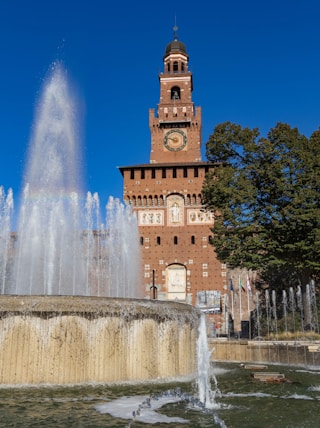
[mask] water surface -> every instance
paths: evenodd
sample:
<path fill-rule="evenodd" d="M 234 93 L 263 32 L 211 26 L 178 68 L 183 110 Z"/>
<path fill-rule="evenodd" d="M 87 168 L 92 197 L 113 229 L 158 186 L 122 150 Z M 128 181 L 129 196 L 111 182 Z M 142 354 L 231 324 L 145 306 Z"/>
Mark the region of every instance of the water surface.
<path fill-rule="evenodd" d="M 151 384 L 107 386 L 109 385 L 61 387 L 4 388 L 0 389 L 0 427 L 120 427 L 140 428 L 149 426 L 173 428 L 201 427 L 254 428 L 314 428 L 320 426 L 320 371 L 316 369 L 306 369 L 278 366 L 269 366 L 268 371 L 283 372 L 290 383 L 270 384 L 261 383 L 252 377 L 252 372 L 241 368 L 239 364 L 216 364 L 214 368 L 219 390 L 216 397 L 217 408 L 204 410 L 194 405 L 190 397 L 194 395 L 195 385 L 191 382 L 159 383 Z M 132 400 L 136 400 L 137 406 L 147 396 L 154 402 L 161 397 L 174 395 L 178 389 L 181 399 L 166 405 L 155 411 L 172 418 L 181 418 L 189 422 L 155 423 L 144 423 L 127 416 L 127 408 Z M 110 403 L 121 398 L 123 408 L 123 417 L 116 417 L 100 411 L 103 404 Z"/>

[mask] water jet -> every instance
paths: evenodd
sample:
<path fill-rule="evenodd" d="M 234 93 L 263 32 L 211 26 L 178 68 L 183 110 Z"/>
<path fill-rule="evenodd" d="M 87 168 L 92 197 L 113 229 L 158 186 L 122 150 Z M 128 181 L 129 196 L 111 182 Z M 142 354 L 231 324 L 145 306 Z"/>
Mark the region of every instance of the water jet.
<path fill-rule="evenodd" d="M 139 244 L 137 220 L 131 209 L 111 197 L 106 206 L 105 219 L 102 218 L 98 194 L 88 192 L 84 198 L 80 183 L 78 137 L 76 107 L 65 72 L 61 64 L 55 64 L 44 86 L 38 107 L 30 145 L 25 177 L 17 223 L 17 232 L 12 232 L 14 202 L 12 190 L 0 189 L 0 282 L 1 286 L 0 305 L 0 385 L 63 385 L 159 379 L 190 375 L 196 371 L 196 341 L 200 314 L 189 305 L 143 300 L 144 292 L 141 287 Z"/>

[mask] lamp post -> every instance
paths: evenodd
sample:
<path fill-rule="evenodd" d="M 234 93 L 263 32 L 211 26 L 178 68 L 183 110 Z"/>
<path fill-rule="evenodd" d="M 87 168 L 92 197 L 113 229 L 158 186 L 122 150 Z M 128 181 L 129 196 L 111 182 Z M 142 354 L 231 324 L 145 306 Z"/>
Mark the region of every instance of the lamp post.
<path fill-rule="evenodd" d="M 157 287 L 155 285 L 155 271 L 153 268 L 152 273 L 152 286 L 150 288 L 151 294 L 151 298 L 152 300 L 156 300 L 157 298 Z"/>

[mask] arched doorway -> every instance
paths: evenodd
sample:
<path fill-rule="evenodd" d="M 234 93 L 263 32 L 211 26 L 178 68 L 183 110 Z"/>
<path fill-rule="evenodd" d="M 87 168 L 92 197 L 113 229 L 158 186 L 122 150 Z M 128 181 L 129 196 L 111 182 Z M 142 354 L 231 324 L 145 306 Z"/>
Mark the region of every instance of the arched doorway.
<path fill-rule="evenodd" d="M 173 300 L 186 301 L 186 269 L 184 265 L 178 264 L 172 264 L 167 267 L 166 272 L 167 296 L 167 300 Z"/>

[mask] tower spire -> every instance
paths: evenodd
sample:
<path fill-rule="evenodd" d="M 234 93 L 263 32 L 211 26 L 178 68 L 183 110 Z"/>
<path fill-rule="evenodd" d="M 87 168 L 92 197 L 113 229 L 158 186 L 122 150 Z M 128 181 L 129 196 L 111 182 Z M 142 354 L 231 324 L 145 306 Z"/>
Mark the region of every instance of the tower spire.
<path fill-rule="evenodd" d="M 173 28 L 174 34 L 174 40 L 178 40 L 178 36 L 177 31 L 178 31 L 178 27 L 176 23 L 176 15 L 175 17 L 175 23 Z"/>

